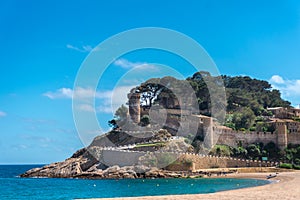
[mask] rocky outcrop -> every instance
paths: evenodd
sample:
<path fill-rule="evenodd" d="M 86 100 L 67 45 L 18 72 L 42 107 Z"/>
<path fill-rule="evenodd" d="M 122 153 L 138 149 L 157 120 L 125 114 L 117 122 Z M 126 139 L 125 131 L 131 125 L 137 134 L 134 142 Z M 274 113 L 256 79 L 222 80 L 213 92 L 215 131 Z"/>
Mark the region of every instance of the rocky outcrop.
<path fill-rule="evenodd" d="M 141 165 L 120 167 L 116 165 L 109 167 L 105 169 L 102 167 L 101 169 L 101 164 L 96 164 L 87 170 L 83 171 L 80 164 L 81 161 L 77 158 L 71 158 L 61 162 L 55 163 L 45 166 L 41 168 L 36 168 L 32 169 L 21 175 L 21 177 L 40 177 L 63 178 L 76 178 L 99 179 L 125 179 L 148 178 L 175 178 L 186 177 L 186 174 L 182 173 L 177 173 L 156 168 L 157 167 L 149 167 Z"/>
<path fill-rule="evenodd" d="M 62 162 L 58 162 L 50 164 L 40 168 L 35 168 L 28 171 L 23 174 L 19 175 L 22 177 L 46 177 L 61 178 L 65 178 L 74 177 L 78 175 L 83 173 L 92 167 L 95 167 L 98 161 L 92 156 L 90 152 L 85 149 L 81 149 L 76 152 L 69 158 Z"/>
<path fill-rule="evenodd" d="M 157 162 L 155 157 L 151 153 L 143 151 L 143 144 L 138 151 L 119 150 L 116 146 L 123 144 L 127 145 L 136 142 L 134 138 L 129 136 L 123 132 L 113 131 L 101 137 L 96 137 L 89 147 L 77 151 L 69 158 L 62 162 L 58 162 L 38 168 L 32 169 L 19 176 L 24 177 L 41 177 L 64 178 L 87 178 L 110 179 L 135 178 L 152 178 L 175 177 L 180 177 L 180 175 L 173 172 L 164 171 L 154 167 L 148 167 L 151 166 L 155 166 L 152 164 Z M 181 141 L 170 140 L 171 136 L 166 130 L 159 130 L 152 135 L 152 138 L 142 139 L 137 140 L 147 140 L 140 142 L 154 141 L 152 140 L 160 141 L 164 145 L 156 147 L 167 150 L 165 151 L 172 151 L 183 152 L 189 147 L 183 140 Z M 112 141 L 115 145 L 111 146 Z M 106 161 L 112 161 L 110 162 L 104 162 Z"/>

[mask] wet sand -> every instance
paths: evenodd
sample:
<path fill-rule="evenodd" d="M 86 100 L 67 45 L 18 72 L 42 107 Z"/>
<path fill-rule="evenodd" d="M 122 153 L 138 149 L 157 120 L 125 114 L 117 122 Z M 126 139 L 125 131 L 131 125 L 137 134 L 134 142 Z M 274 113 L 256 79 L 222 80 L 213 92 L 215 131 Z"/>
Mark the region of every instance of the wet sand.
<path fill-rule="evenodd" d="M 300 200 L 300 172 L 280 172 L 276 178 L 272 178 L 273 183 L 267 185 L 249 188 L 240 189 L 236 190 L 224 191 L 215 193 L 207 194 L 185 195 L 179 195 L 157 196 L 136 197 L 124 198 L 101 198 L 101 200 L 190 200 L 194 199 L 217 200 L 255 200 L 284 200 L 282 199 L 291 200 Z M 226 177 L 230 178 L 245 178 L 264 179 L 271 173 L 240 173 L 238 174 L 231 174 Z"/>

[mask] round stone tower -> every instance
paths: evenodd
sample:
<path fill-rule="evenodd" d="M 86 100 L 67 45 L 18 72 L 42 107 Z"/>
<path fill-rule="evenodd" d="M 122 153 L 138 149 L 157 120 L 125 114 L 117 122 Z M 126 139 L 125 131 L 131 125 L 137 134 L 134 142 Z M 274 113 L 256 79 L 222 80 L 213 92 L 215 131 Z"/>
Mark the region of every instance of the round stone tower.
<path fill-rule="evenodd" d="M 140 121 L 140 94 L 138 93 L 130 93 L 128 94 L 129 104 L 129 114 L 131 118 L 132 121 L 136 123 L 139 123 Z"/>

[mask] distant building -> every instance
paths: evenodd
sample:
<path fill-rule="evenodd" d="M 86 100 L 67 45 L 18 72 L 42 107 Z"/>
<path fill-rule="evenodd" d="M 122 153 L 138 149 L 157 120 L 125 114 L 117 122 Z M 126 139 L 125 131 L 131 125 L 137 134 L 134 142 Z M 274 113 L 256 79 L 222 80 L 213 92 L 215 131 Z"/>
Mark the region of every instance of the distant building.
<path fill-rule="evenodd" d="M 300 109 L 296 108 L 287 108 L 279 107 L 276 107 L 272 108 L 267 108 L 268 111 L 272 112 L 274 118 L 285 119 L 292 119 L 296 117 L 296 118 L 300 118 Z"/>

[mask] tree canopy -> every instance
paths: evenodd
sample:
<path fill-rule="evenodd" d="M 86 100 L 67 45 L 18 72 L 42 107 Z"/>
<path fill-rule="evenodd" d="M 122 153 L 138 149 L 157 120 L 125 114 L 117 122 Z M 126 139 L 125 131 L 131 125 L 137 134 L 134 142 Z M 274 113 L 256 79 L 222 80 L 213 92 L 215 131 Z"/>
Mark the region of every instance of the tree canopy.
<path fill-rule="evenodd" d="M 186 80 L 179 80 L 173 77 L 168 76 L 161 78 L 156 78 L 150 79 L 131 90 L 132 93 L 141 93 L 141 106 L 145 106 L 150 107 L 154 104 L 163 104 L 166 98 L 173 100 L 173 107 L 174 105 L 174 101 L 186 102 L 188 97 L 191 97 L 191 92 L 188 88 L 192 88 L 197 99 L 196 106 L 198 106 L 201 114 L 211 116 L 212 106 L 220 105 L 226 108 L 227 115 L 225 125 L 238 130 L 245 129 L 249 129 L 255 125 L 256 116 L 266 116 L 271 114 L 267 111 L 267 107 L 289 107 L 291 103 L 282 99 L 280 91 L 272 88 L 271 84 L 266 81 L 252 78 L 248 76 L 237 76 L 233 77 L 225 75 L 219 76 L 213 76 L 208 72 L 200 71 L 187 78 Z M 226 102 L 225 98 L 217 88 L 225 87 L 226 93 Z M 211 99 L 211 95 L 214 95 L 214 100 Z"/>
<path fill-rule="evenodd" d="M 115 129 L 119 127 L 126 122 L 128 115 L 128 108 L 124 105 L 122 104 L 116 111 L 114 115 L 114 118 L 112 120 L 108 121 L 109 126 L 113 128 L 114 129 Z"/>

